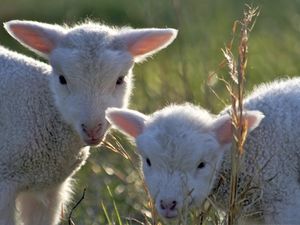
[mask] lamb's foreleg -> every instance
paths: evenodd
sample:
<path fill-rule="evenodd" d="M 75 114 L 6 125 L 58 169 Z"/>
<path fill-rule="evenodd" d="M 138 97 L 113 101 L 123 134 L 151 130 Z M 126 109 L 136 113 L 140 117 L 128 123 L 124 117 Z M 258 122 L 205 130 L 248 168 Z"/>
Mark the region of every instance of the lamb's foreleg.
<path fill-rule="evenodd" d="M 64 209 L 64 206 L 68 200 L 70 195 L 70 190 L 69 179 L 62 184 L 56 187 L 46 190 L 42 192 L 26 192 L 20 194 L 17 199 L 18 203 L 18 207 L 20 214 L 20 218 L 24 225 L 57 225 L 59 222 Z"/>

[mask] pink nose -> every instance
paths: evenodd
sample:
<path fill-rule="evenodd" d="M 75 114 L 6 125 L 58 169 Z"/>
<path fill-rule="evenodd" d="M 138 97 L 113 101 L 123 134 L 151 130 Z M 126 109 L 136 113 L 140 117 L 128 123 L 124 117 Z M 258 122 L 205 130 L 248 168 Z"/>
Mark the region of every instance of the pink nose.
<path fill-rule="evenodd" d="M 92 128 L 88 128 L 85 124 L 81 124 L 82 130 L 88 137 L 92 139 L 96 139 L 98 138 L 102 128 L 102 124 L 100 122 L 98 125 Z"/>
<path fill-rule="evenodd" d="M 178 201 L 172 200 L 160 200 L 160 208 L 165 211 L 174 211 L 176 210 L 177 202 Z"/>

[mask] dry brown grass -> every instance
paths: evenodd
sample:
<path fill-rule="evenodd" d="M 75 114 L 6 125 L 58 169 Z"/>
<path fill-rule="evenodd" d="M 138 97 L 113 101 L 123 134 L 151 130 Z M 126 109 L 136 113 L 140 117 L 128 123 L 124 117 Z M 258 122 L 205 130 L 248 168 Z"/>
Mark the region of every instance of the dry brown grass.
<path fill-rule="evenodd" d="M 230 192 L 228 210 L 226 218 L 227 218 L 227 224 L 230 225 L 237 224 L 237 220 L 241 216 L 240 211 L 240 205 L 241 199 L 237 189 L 241 158 L 244 151 L 244 144 L 246 140 L 247 132 L 247 123 L 243 116 L 243 104 L 245 91 L 246 71 L 248 56 L 248 42 L 250 33 L 255 23 L 256 19 L 259 14 L 259 10 L 258 7 L 253 7 L 246 5 L 244 12 L 244 17 L 240 20 L 234 22 L 233 29 L 233 37 L 235 37 L 237 29 L 240 25 L 240 31 L 236 58 L 233 51 L 234 38 L 233 38 L 227 46 L 222 50 L 229 70 L 230 79 L 226 80 L 222 79 L 230 95 L 231 101 L 231 112 L 233 135 L 233 139 L 231 155 L 231 169 Z"/>

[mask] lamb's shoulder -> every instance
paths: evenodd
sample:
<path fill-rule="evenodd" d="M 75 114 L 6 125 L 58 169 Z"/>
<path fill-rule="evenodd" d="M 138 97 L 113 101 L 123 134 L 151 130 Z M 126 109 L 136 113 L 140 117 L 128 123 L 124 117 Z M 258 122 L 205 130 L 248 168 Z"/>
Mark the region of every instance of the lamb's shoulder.
<path fill-rule="evenodd" d="M 7 138 L 6 142 L 2 142 L 0 154 L 1 156 L 0 162 L 1 174 L 1 178 L 13 181 L 19 184 L 19 189 L 23 190 L 29 188 L 35 190 L 39 190 L 45 187 L 55 185 L 60 183 L 73 174 L 84 164 L 89 155 L 89 147 L 84 147 L 84 146 L 80 138 L 72 127 L 62 121 L 59 114 L 57 114 L 50 120 L 46 118 L 34 118 L 40 121 L 30 130 L 23 134 L 22 143 L 14 138 Z M 21 133 L 14 136 L 17 137 L 21 135 Z"/>
<path fill-rule="evenodd" d="M 19 181 L 24 186 L 21 188 L 26 188 L 26 185 L 32 189 L 38 190 L 47 187 L 61 183 L 67 178 L 73 175 L 83 165 L 84 165 L 89 155 L 89 146 L 84 147 L 79 137 L 69 128 L 65 127 L 66 130 L 59 133 L 52 133 L 58 130 L 46 130 L 47 134 L 45 136 L 41 135 L 38 138 L 37 142 L 30 148 L 28 152 L 22 152 L 22 163 L 17 163 L 15 167 L 19 167 L 19 174 L 25 171 L 29 177 L 19 177 Z"/>

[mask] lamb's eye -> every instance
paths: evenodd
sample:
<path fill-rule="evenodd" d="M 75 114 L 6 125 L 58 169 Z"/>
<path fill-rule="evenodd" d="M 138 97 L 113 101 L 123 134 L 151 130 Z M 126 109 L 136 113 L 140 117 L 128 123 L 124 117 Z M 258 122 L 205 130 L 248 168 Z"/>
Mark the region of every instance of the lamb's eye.
<path fill-rule="evenodd" d="M 197 168 L 200 169 L 204 168 L 205 167 L 205 163 L 204 162 L 200 162 Z"/>
<path fill-rule="evenodd" d="M 149 158 L 146 158 L 146 162 L 149 167 L 151 167 L 151 162 Z"/>
<path fill-rule="evenodd" d="M 66 85 L 67 83 L 67 82 L 64 76 L 63 75 L 59 75 L 59 81 L 62 85 Z"/>
<path fill-rule="evenodd" d="M 121 76 L 117 79 L 116 84 L 116 85 L 120 85 L 124 83 L 124 76 Z"/>

